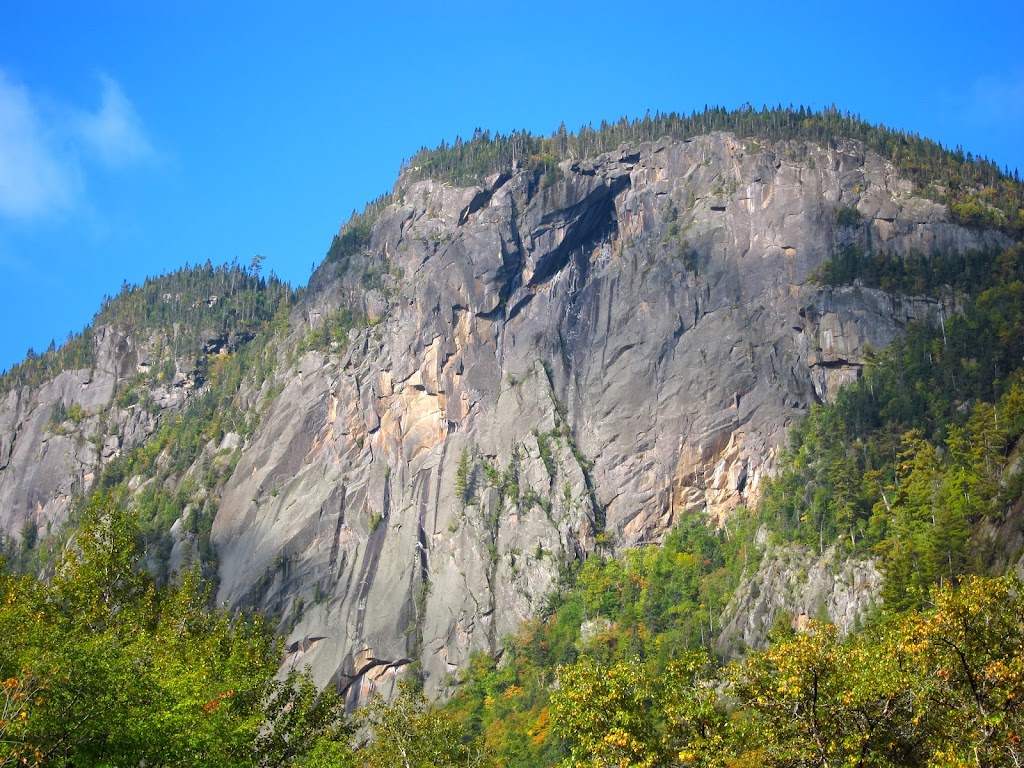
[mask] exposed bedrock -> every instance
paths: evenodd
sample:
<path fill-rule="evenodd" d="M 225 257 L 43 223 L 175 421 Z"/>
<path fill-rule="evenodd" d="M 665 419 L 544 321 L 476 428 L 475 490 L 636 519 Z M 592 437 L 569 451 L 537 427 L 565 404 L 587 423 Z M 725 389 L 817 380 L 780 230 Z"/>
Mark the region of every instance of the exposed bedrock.
<path fill-rule="evenodd" d="M 720 519 L 738 504 L 754 502 L 790 426 L 808 406 L 857 376 L 868 348 L 883 349 L 907 323 L 953 310 L 936 302 L 857 287 L 826 289 L 810 283 L 807 276 L 842 243 L 866 239 L 896 254 L 997 246 L 1000 235 L 969 232 L 948 223 L 945 208 L 917 197 L 888 164 L 851 143 L 833 151 L 798 143 L 755 145 L 719 133 L 685 142 L 659 142 L 561 166 L 561 179 L 546 187 L 528 171 L 493 178 L 483 187 L 458 189 L 435 181 L 401 182 L 375 223 L 367 258 L 397 275 L 387 293 L 372 291 L 361 301 L 377 324 L 355 333 L 343 355 L 306 355 L 247 448 L 223 499 L 214 534 L 221 557 L 221 600 L 278 611 L 289 634 L 289 664 L 311 666 L 321 684 L 334 683 L 356 702 L 415 664 L 437 692 L 476 649 L 500 652 L 501 638 L 537 610 L 564 562 L 591 553 L 602 530 L 616 547 L 659 540 L 681 515 L 701 513 Z M 322 315 L 352 292 L 341 264 L 324 263 L 306 316 Z M 856 207 L 863 217 L 855 227 L 837 225 L 840 207 Z"/>

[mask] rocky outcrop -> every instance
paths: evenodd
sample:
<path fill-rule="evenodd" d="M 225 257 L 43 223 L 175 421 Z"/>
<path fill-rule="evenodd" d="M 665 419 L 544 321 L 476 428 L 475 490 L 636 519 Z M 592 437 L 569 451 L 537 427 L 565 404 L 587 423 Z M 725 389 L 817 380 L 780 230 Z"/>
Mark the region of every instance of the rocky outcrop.
<path fill-rule="evenodd" d="M 838 545 L 832 545 L 818 555 L 799 545 L 773 546 L 763 528 L 756 537 L 761 553 L 758 567 L 745 576 L 721 617 L 715 648 L 719 656 L 726 658 L 748 648 L 760 649 L 766 647 L 769 634 L 781 623 L 784 628 L 803 631 L 812 619 L 833 623 L 843 635 L 860 627 L 872 609 L 878 605 L 883 576 L 871 560 L 853 559 L 842 555 Z"/>
<path fill-rule="evenodd" d="M 860 286 L 844 286 L 819 291 L 799 309 L 799 320 L 794 326 L 797 335 L 797 350 L 809 367 L 816 399 L 831 402 L 841 387 L 856 380 L 870 351 L 881 351 L 890 344 L 895 335 L 912 322 L 940 322 L 957 310 L 953 297 L 943 300 L 920 297 L 906 297 Z"/>
<path fill-rule="evenodd" d="M 909 321 L 943 317 L 956 309 L 951 302 L 892 295 L 860 286 L 825 289 L 808 278 L 841 245 L 867 245 L 899 256 L 1000 246 L 999 233 L 967 231 L 949 222 L 946 208 L 919 197 L 890 165 L 852 141 L 830 149 L 799 142 L 760 143 L 715 133 L 687 141 L 650 142 L 587 160 L 563 162 L 555 175 L 518 168 L 466 189 L 404 176 L 374 217 L 365 246 L 328 259 L 317 271 L 291 321 L 294 344 L 344 306 L 370 320 L 326 352 L 283 350 L 271 380 L 247 383 L 239 400 L 261 407 L 259 428 L 237 447 L 242 454 L 223 488 L 212 534 L 218 553 L 221 602 L 273 612 L 286 639 L 286 664 L 311 668 L 319 685 L 335 684 L 354 704 L 414 668 L 437 693 L 477 649 L 500 653 L 502 638 L 537 611 L 565 564 L 595 550 L 658 541 L 684 514 L 724 521 L 737 505 L 754 503 L 790 427 L 811 403 L 827 400 L 857 375 L 869 349 L 884 349 Z M 111 397 L 121 377 L 153 368 L 154 358 L 125 340 L 95 371 L 65 373 L 36 392 L 11 392 L 0 410 L 0 525 L 15 532 L 28 514 L 40 524 L 60 517 L 70 495 L 87 487 L 104 460 L 154 429 L 136 405 L 118 411 Z M 724 621 L 723 642 L 759 643 L 780 610 L 853 622 L 878 588 L 871 563 L 840 563 L 832 556 L 752 576 Z M 197 368 L 179 363 L 173 383 L 151 391 L 149 400 L 173 409 L 203 384 Z M 47 426 L 56 402 L 81 405 L 87 420 L 73 436 Z M 205 338 L 207 354 L 229 353 L 246 339 Z M 189 540 L 182 521 L 173 530 L 175 563 Z M 220 450 L 211 444 L 203 461 L 215 461 Z"/>
<path fill-rule="evenodd" d="M 72 499 L 90 489 L 103 462 L 118 452 L 123 441 L 139 441 L 148 434 L 146 419 L 142 413 L 123 413 L 118 429 L 108 429 L 105 417 L 119 381 L 133 373 L 138 360 L 134 341 L 105 326 L 95 333 L 96 365 L 91 370 L 66 371 L 35 390 L 26 388 L 9 392 L 0 405 L 0 530 L 19 537 L 27 525 L 34 525 L 42 533 L 63 522 Z"/>
<path fill-rule="evenodd" d="M 141 337 L 109 325 L 100 325 L 92 335 L 95 364 L 89 369 L 65 371 L 36 389 L 27 387 L 9 392 L 0 403 L 0 532 L 17 539 L 32 526 L 41 538 L 59 530 L 67 518 L 72 501 L 93 489 L 105 465 L 132 447 L 143 444 L 154 432 L 164 411 L 178 412 L 201 384 L 195 360 L 177 360 L 172 366 L 173 375 L 163 382 L 154 377 L 155 350 L 167 349 L 167 339 L 155 333 Z M 114 395 L 135 383 L 143 395 L 123 404 Z M 224 339 L 224 343 L 238 345 L 246 340 Z"/>

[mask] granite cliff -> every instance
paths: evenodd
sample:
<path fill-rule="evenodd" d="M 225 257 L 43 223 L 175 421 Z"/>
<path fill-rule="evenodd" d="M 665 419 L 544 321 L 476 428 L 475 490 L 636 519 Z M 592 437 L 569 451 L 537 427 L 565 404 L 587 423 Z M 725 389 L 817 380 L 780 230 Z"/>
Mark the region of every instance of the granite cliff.
<path fill-rule="evenodd" d="M 956 302 L 854 287 L 824 288 L 811 277 L 840 247 L 854 246 L 904 257 L 1004 247 L 1006 235 L 953 224 L 948 207 L 927 199 L 888 162 L 852 139 L 829 147 L 803 141 L 758 141 L 716 132 L 691 139 L 636 143 L 590 159 L 562 161 L 551 174 L 519 165 L 476 186 L 454 186 L 405 171 L 391 195 L 347 226 L 269 348 L 279 359 L 271 371 L 242 383 L 238 398 L 260 418 L 251 435 L 230 434 L 203 449 L 202 461 L 232 455 L 215 489 L 218 499 L 211 537 L 217 553 L 218 601 L 278 615 L 290 665 L 310 666 L 319 685 L 335 684 L 355 702 L 414 667 L 438 693 L 477 649 L 500 653 L 502 638 L 539 610 L 565 564 L 595 551 L 657 541 L 684 515 L 702 515 L 721 525 L 738 504 L 753 505 L 794 420 L 857 376 L 869 350 L 885 348 L 911 320 L 943 320 Z M 150 408 L 117 402 L 119 387 L 143 366 L 156 342 L 111 325 L 96 331 L 97 364 L 88 370 L 65 371 L 41 387 L 11 391 L 0 405 L 0 527 L 13 534 L 61 524 L 73 496 L 90 488 L 107 463 L 147 438 L 203 388 L 192 361 L 177 361 L 174 378 L 148 393 Z M 721 644 L 760 642 L 776 610 L 824 610 L 852 624 L 877 592 L 878 575 L 870 563 L 852 563 L 793 600 L 763 597 L 790 576 L 766 564 L 734 604 Z M 300 343 L 343 313 L 360 318 L 343 339 L 316 350 Z M 186 562 L 195 542 L 183 520 L 172 529 L 171 567 Z M 80 418 L 54 424 L 58 404 Z"/>

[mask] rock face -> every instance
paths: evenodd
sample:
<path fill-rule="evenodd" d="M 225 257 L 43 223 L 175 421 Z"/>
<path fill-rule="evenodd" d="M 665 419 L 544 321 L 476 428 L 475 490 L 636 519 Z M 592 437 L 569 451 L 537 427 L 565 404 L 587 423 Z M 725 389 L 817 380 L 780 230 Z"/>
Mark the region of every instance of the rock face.
<path fill-rule="evenodd" d="M 254 606 L 280 615 L 291 666 L 309 665 L 320 685 L 336 684 L 355 704 L 375 688 L 387 693 L 397 673 L 418 668 L 434 693 L 479 649 L 499 653 L 502 638 L 538 609 L 564 564 L 607 542 L 615 548 L 659 540 L 682 515 L 703 514 L 720 520 L 739 504 L 752 504 L 793 421 L 813 402 L 833 398 L 838 387 L 856 377 L 869 348 L 883 349 L 910 320 L 938 318 L 954 309 L 939 302 L 855 287 L 825 289 L 808 278 L 840 245 L 859 244 L 901 255 L 1000 246 L 1002 235 L 969 231 L 949 223 L 946 208 L 916 196 L 889 164 L 852 142 L 831 150 L 800 142 L 761 143 L 715 134 L 686 141 L 648 143 L 580 162 L 565 162 L 553 183 L 527 170 L 505 173 L 471 189 L 401 178 L 390 202 L 376 213 L 366 249 L 322 264 L 292 322 L 296 339 L 339 307 L 356 308 L 373 321 L 330 354 L 310 352 L 274 373 L 281 392 L 268 406 L 223 491 L 212 535 L 219 555 L 220 600 L 237 607 Z M 96 456 L 55 443 L 52 485 L 36 484 L 26 472 L 41 443 L 47 405 L 82 385 L 80 373 L 66 373 L 38 393 L 10 395 L 0 411 L 0 524 L 13 531 L 33 508 L 51 517 Z M 874 583 L 866 569 L 845 604 L 838 576 L 804 601 L 853 618 Z M 748 609 L 729 618 L 731 636 L 757 642 Z"/>
<path fill-rule="evenodd" d="M 376 325 L 356 333 L 343 356 L 307 355 L 269 412 L 225 492 L 213 532 L 221 559 L 221 600 L 277 610 L 287 621 L 291 664 L 311 666 L 322 685 L 332 681 L 356 700 L 411 664 L 419 667 L 435 690 L 478 649 L 499 650 L 501 638 L 536 609 L 564 561 L 588 554 L 601 534 L 619 546 L 658 540 L 682 514 L 725 515 L 739 503 L 752 503 L 794 418 L 856 376 L 867 348 L 884 349 L 907 322 L 950 310 L 936 303 L 856 287 L 830 290 L 809 284 L 808 275 L 840 245 L 866 240 L 898 254 L 997 245 L 999 235 L 970 233 L 948 223 L 945 209 L 917 197 L 886 163 L 851 144 L 832 151 L 802 144 L 752 145 L 721 134 L 685 142 L 648 144 L 561 167 L 561 179 L 545 187 L 529 172 L 497 176 L 478 189 L 402 180 L 376 220 L 364 264 L 393 278 L 363 300 Z M 305 316 L 322 316 L 351 293 L 347 264 L 325 263 L 310 284 L 315 296 Z M 855 207 L 862 216 L 854 227 L 837 224 L 840 207 Z"/>
<path fill-rule="evenodd" d="M 9 392 L 0 405 L 0 530 L 19 535 L 28 524 L 42 531 L 64 522 L 72 498 L 90 488 L 102 463 L 120 450 L 122 442 L 138 443 L 153 430 L 145 413 L 138 408 L 118 414 L 118 426 L 112 430 L 107 423 L 108 412 L 118 383 L 135 371 L 138 351 L 132 339 L 121 335 L 111 328 L 100 328 L 96 334 L 97 364 L 92 370 L 65 371 L 36 390 L 25 389 Z M 59 406 L 76 417 L 57 420 L 56 410 Z"/>
<path fill-rule="evenodd" d="M 24 388 L 9 392 L 0 403 L 0 532 L 20 538 L 31 525 L 41 537 L 58 530 L 66 520 L 73 500 L 93 489 L 104 466 L 126 450 L 144 443 L 154 432 L 163 412 L 178 412 L 196 390 L 195 361 L 179 361 L 173 379 L 148 389 L 148 403 L 118 404 L 115 395 L 133 377 L 150 373 L 153 348 L 166 347 L 166 339 L 156 336 L 140 338 L 105 324 L 94 330 L 93 339 L 96 363 L 92 369 L 65 371 L 36 389 Z"/>
<path fill-rule="evenodd" d="M 798 545 L 775 547 L 769 545 L 763 528 L 758 537 L 762 557 L 758 568 L 744 579 L 721 617 L 716 648 L 718 655 L 726 657 L 745 648 L 762 648 L 766 646 L 768 635 L 778 622 L 798 631 L 805 629 L 809 620 L 831 621 L 843 635 L 857 628 L 876 603 L 882 584 L 882 575 L 871 560 L 839 559 L 836 546 L 829 547 L 819 557 Z"/>

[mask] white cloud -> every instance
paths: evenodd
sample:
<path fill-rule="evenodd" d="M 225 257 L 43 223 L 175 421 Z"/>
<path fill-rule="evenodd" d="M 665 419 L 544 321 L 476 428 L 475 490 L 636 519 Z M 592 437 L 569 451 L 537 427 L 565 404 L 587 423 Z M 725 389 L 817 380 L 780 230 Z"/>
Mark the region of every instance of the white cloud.
<path fill-rule="evenodd" d="M 66 210 L 73 202 L 77 174 L 73 165 L 59 155 L 57 138 L 46 130 L 38 108 L 27 89 L 10 81 L 0 69 L 0 215 L 16 218 L 33 218 Z"/>
<path fill-rule="evenodd" d="M 95 113 L 81 113 L 77 121 L 77 130 L 86 148 L 96 154 L 103 164 L 111 168 L 120 169 L 155 159 L 155 153 L 143 130 L 141 122 L 132 105 L 116 82 L 106 75 L 100 75 L 102 94 L 99 111 Z"/>
<path fill-rule="evenodd" d="M 100 168 L 117 171 L 154 161 L 158 157 L 133 106 L 116 81 L 105 75 L 100 76 L 101 97 L 98 110 L 91 111 L 41 98 L 0 70 L 0 217 L 25 220 L 42 219 L 89 207 L 84 195 L 88 173 Z"/>

